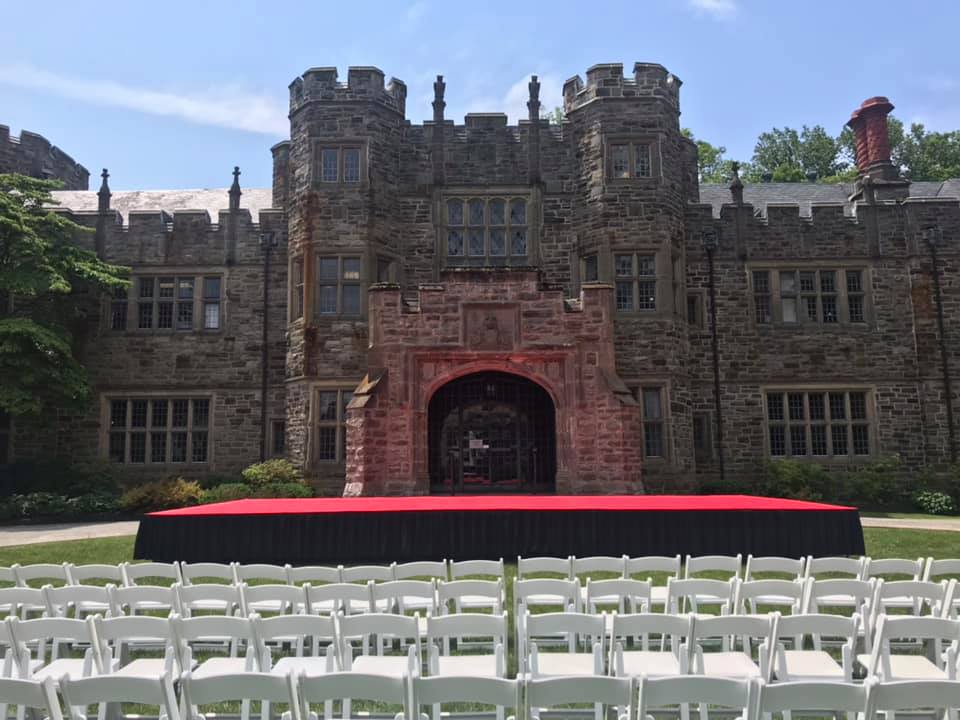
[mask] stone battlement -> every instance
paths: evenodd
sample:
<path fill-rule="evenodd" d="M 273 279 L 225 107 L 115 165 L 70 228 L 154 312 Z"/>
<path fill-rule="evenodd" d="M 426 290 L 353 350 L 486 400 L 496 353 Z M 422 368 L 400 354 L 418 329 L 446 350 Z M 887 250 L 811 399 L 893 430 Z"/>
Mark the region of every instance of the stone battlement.
<path fill-rule="evenodd" d="M 5 125 L 0 125 L 0 173 L 18 173 L 37 178 L 60 180 L 66 190 L 88 190 L 89 171 L 70 156 L 41 135 L 23 129 L 19 137 L 11 135 L 9 127 Z"/>
<path fill-rule="evenodd" d="M 653 97 L 665 100 L 675 109 L 679 109 L 679 91 L 682 81 L 659 64 L 638 62 L 634 64 L 632 79 L 624 77 L 622 63 L 609 63 L 593 65 L 586 71 L 586 84 L 578 74 L 564 82 L 563 91 L 564 112 L 568 113 L 598 98 L 626 98 Z"/>
<path fill-rule="evenodd" d="M 396 78 L 391 78 L 389 83 L 385 84 L 383 71 L 378 68 L 370 66 L 348 67 L 348 76 L 346 84 L 338 82 L 338 72 L 336 67 L 318 67 L 310 68 L 290 84 L 290 111 L 293 112 L 310 102 L 316 101 L 333 102 L 377 102 L 404 115 L 406 106 L 407 87 L 404 82 Z"/>

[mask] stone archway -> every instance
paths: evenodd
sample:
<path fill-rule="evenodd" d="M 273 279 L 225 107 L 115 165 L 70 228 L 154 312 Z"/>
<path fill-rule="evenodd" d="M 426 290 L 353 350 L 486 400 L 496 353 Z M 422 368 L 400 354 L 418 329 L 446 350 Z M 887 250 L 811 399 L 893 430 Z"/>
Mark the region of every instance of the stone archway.
<path fill-rule="evenodd" d="M 503 372 L 485 371 L 460 376 L 441 386 L 431 397 L 428 408 L 428 445 L 430 486 L 432 492 L 470 493 L 520 491 L 525 492 L 554 492 L 557 468 L 556 409 L 550 394 L 539 384 L 521 376 Z"/>

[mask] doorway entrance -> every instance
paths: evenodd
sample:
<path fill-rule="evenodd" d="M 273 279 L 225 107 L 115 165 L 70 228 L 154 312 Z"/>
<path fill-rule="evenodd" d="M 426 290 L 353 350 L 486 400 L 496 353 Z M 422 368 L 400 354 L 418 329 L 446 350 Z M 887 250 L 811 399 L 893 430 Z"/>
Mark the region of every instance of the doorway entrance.
<path fill-rule="evenodd" d="M 556 437 L 554 404 L 549 394 L 539 385 L 522 377 L 500 372 L 484 372 L 458 378 L 439 389 L 429 403 L 428 412 L 431 489 L 437 493 L 529 492 L 553 492 L 556 472 Z"/>

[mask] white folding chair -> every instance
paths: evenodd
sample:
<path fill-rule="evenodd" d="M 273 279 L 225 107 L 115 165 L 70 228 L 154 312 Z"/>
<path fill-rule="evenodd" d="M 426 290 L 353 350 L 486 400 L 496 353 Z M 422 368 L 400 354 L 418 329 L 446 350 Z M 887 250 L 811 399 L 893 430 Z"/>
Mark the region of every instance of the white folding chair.
<path fill-rule="evenodd" d="M 549 577 L 572 580 L 573 576 L 572 556 L 564 557 L 532 557 L 524 558 L 518 555 L 517 562 L 517 579 L 521 580 L 533 577 Z"/>
<path fill-rule="evenodd" d="M 568 676 L 579 675 L 604 675 L 604 658 L 605 614 L 595 615 L 574 612 L 558 613 L 548 613 L 532 615 L 527 611 L 522 624 L 522 632 L 518 637 L 518 667 L 532 677 Z M 566 651 L 542 652 L 543 639 L 552 640 L 561 637 Z"/>
<path fill-rule="evenodd" d="M 144 584 L 149 585 L 172 585 L 176 583 L 182 583 L 183 579 L 180 570 L 180 564 L 175 562 L 169 563 L 148 562 L 140 563 L 123 562 L 120 567 L 124 581 L 124 585 L 131 586 Z M 165 583 L 156 582 L 164 579 Z"/>
<path fill-rule="evenodd" d="M 950 615 L 957 584 L 956 580 L 933 582 L 907 580 L 901 581 L 886 581 L 882 579 L 877 580 L 872 604 L 873 616 L 871 620 L 872 625 L 880 614 L 890 614 L 891 611 L 904 610 L 915 616 L 931 615 L 941 617 Z"/>
<path fill-rule="evenodd" d="M 22 587 L 52 584 L 56 586 L 70 584 L 70 579 L 68 573 L 68 563 L 64 562 L 60 564 L 42 563 L 12 566 L 16 584 Z"/>
<path fill-rule="evenodd" d="M 900 711 L 931 711 L 945 711 L 949 720 L 956 720 L 960 701 L 960 683 L 946 680 L 913 680 L 903 681 L 873 683 L 869 691 L 867 718 L 872 720 L 879 712 L 888 720 L 893 720 L 894 713 Z"/>
<path fill-rule="evenodd" d="M 740 582 L 736 589 L 733 610 L 733 614 L 761 614 L 760 608 L 774 608 L 786 614 L 796 614 L 800 613 L 805 600 L 807 582 L 802 580 L 763 579 Z"/>
<path fill-rule="evenodd" d="M 728 581 L 698 578 L 693 579 L 668 580 L 665 612 L 671 614 L 678 614 L 690 612 L 700 615 L 702 606 L 716 607 L 720 614 L 728 614 L 731 610 L 736 591 L 737 582 L 736 578 L 732 578 Z"/>
<path fill-rule="evenodd" d="M 10 637 L 16 645 L 14 653 L 19 665 L 16 672 L 17 676 L 24 679 L 42 680 L 47 677 L 58 679 L 63 676 L 84 677 L 101 672 L 103 666 L 95 636 L 91 617 L 84 620 L 60 617 L 46 617 L 26 620 L 10 617 L 6 620 Z M 63 654 L 71 648 L 82 652 L 82 657 L 71 657 Z M 35 649 L 35 656 L 31 652 L 31 648 Z"/>
<path fill-rule="evenodd" d="M 805 574 L 807 578 L 822 579 L 833 579 L 831 578 L 820 578 L 821 575 L 841 576 L 843 578 L 860 580 L 865 579 L 867 557 L 854 558 L 846 557 L 818 557 L 808 556 L 806 561 Z"/>
<path fill-rule="evenodd" d="M 176 613 L 184 617 L 191 617 L 198 613 L 209 613 L 223 615 L 232 615 L 239 611 L 245 615 L 240 587 L 235 585 L 215 584 L 205 584 L 181 585 L 173 585 L 176 604 Z"/>
<path fill-rule="evenodd" d="M 173 586 L 161 586 L 139 585 L 137 586 L 113 587 L 109 592 L 111 606 L 110 614 L 114 616 L 121 615 L 138 615 L 146 613 L 164 613 L 169 614 L 176 605 L 175 591 Z"/>
<path fill-rule="evenodd" d="M 607 556 L 571 557 L 571 579 L 577 580 L 581 587 L 580 590 L 581 594 L 580 607 L 583 608 L 586 600 L 586 582 L 599 573 L 601 577 L 596 577 L 597 580 L 616 579 L 626 578 L 626 567 L 627 555 L 617 556 Z"/>
<path fill-rule="evenodd" d="M 361 583 L 365 584 L 371 581 L 376 582 L 386 582 L 394 580 L 394 564 L 388 565 L 373 565 L 347 566 L 341 567 L 341 582 L 346 583 Z"/>
<path fill-rule="evenodd" d="M 507 628 L 507 617 L 505 613 L 497 615 L 481 613 L 434 616 L 427 619 L 428 668 L 431 675 L 500 677 L 506 676 Z M 492 653 L 469 653 L 451 654 L 451 640 L 457 640 L 459 650 L 465 637 L 475 641 L 489 638 Z"/>
<path fill-rule="evenodd" d="M 288 568 L 288 582 L 292 584 L 301 584 L 308 583 L 314 586 L 331 583 L 342 583 L 341 566 L 293 566 Z"/>
<path fill-rule="evenodd" d="M 472 674 L 461 676 L 444 676 L 416 677 L 411 680 L 413 718 L 421 718 L 420 710 L 425 706 L 431 706 L 433 720 L 440 720 L 442 705 L 451 703 L 494 706 L 497 719 L 503 720 L 506 708 L 514 708 L 517 713 L 521 712 L 520 683 L 516 680 L 497 677 L 476 676 Z"/>
<path fill-rule="evenodd" d="M 406 616 L 377 613 L 358 615 L 338 616 L 338 636 L 340 648 L 340 663 L 343 670 L 363 673 L 373 673 L 400 677 L 419 673 L 422 663 L 419 616 Z M 397 638 L 403 643 L 410 642 L 405 655 L 385 655 L 385 644 Z M 360 638 L 360 654 L 354 658 L 352 638 Z M 376 649 L 376 655 L 369 653 L 374 644 Z M 375 643 L 370 642 L 375 638 Z"/>
<path fill-rule="evenodd" d="M 852 682 L 857 639 L 859 634 L 860 617 L 857 613 L 850 617 L 836 615 L 802 614 L 780 617 L 775 627 L 776 633 L 772 666 L 773 672 L 778 682 Z M 824 650 L 828 641 L 840 645 L 841 664 L 837 663 L 832 654 Z M 792 647 L 788 649 L 784 640 L 790 640 Z"/>
<path fill-rule="evenodd" d="M 620 677 L 579 675 L 574 677 L 536 678 L 525 680 L 525 718 L 540 718 L 542 710 L 564 705 L 594 703 L 594 720 L 600 720 L 605 717 L 609 708 L 626 708 L 624 712 L 619 713 L 620 720 L 625 720 L 633 717 L 634 685 L 632 678 Z"/>
<path fill-rule="evenodd" d="M 768 616 L 734 615 L 696 618 L 690 642 L 691 653 L 690 668 L 692 673 L 714 677 L 751 678 L 770 679 L 770 665 L 778 615 L 774 613 Z M 706 651 L 704 646 L 720 648 L 715 651 Z M 741 642 L 737 648 L 738 637 Z"/>
<path fill-rule="evenodd" d="M 144 615 L 132 615 L 107 618 L 95 616 L 93 620 L 102 660 L 102 673 L 151 678 L 168 672 L 172 677 L 178 677 L 182 669 L 178 664 L 175 639 L 170 619 Z M 155 651 L 152 657 L 144 656 L 149 649 Z M 136 657 L 132 653 L 135 649 Z"/>
<path fill-rule="evenodd" d="M 9 704 L 19 708 L 18 715 L 23 715 L 22 709 L 27 708 L 41 711 L 43 717 L 53 720 L 63 720 L 59 700 L 57 696 L 57 683 L 52 677 L 48 677 L 43 680 L 24 679 L 4 677 L 0 676 L 0 718 L 6 718 Z"/>
<path fill-rule="evenodd" d="M 259 660 L 259 667 L 263 671 L 281 675 L 305 673 L 310 676 L 338 671 L 337 661 L 335 621 L 332 616 L 306 615 L 282 615 L 266 618 L 254 615 L 251 619 Z M 281 649 L 287 643 L 293 648 L 294 655 L 280 654 L 275 658 L 274 651 Z"/>
<path fill-rule="evenodd" d="M 241 701 L 241 719 L 246 720 L 249 716 L 250 702 L 260 701 L 262 717 L 270 718 L 269 704 L 274 703 L 288 704 L 292 710 L 284 715 L 284 720 L 298 720 L 300 716 L 298 708 L 296 682 L 292 676 L 258 672 L 248 672 L 199 676 L 194 672 L 185 672 L 181 678 L 182 703 L 193 718 L 203 717 L 197 710 L 204 705 L 217 704 L 229 701 Z"/>
<path fill-rule="evenodd" d="M 871 646 L 873 631 L 872 622 L 873 614 L 872 605 L 876 582 L 856 579 L 836 578 L 837 579 L 809 580 L 807 587 L 807 597 L 803 611 L 806 614 L 858 614 L 861 620 L 859 631 L 864 642 L 865 649 L 869 652 Z"/>
<path fill-rule="evenodd" d="M 764 579 L 804 580 L 806 558 L 791 558 L 776 556 L 756 556 L 748 554 L 743 579 L 749 581 Z"/>
<path fill-rule="evenodd" d="M 596 614 L 601 606 L 620 613 L 630 613 L 649 612 L 651 608 L 651 587 L 649 582 L 645 581 L 629 579 L 615 579 L 595 580 L 588 578 L 584 596 L 583 611 Z"/>
<path fill-rule="evenodd" d="M 653 710 L 667 710 L 679 706 L 681 715 L 686 715 L 689 704 L 699 704 L 702 719 L 707 719 L 707 706 L 731 710 L 740 718 L 751 718 L 756 704 L 756 693 L 757 683 L 749 679 L 690 675 L 668 677 L 641 677 L 638 684 L 637 714 L 639 718 L 651 718 Z"/>
<path fill-rule="evenodd" d="M 957 680 L 957 661 L 960 654 L 960 621 L 934 617 L 894 616 L 880 615 L 877 621 L 872 649 L 869 654 L 862 654 L 857 657 L 858 662 L 865 667 L 868 675 L 873 675 L 884 682 L 904 680 Z M 900 654 L 891 652 L 891 642 L 900 639 L 930 641 L 932 658 L 913 652 Z"/>
<path fill-rule="evenodd" d="M 807 681 L 770 684 L 759 681 L 757 707 L 760 716 L 766 718 L 777 712 L 787 719 L 793 711 L 837 714 L 843 712 L 849 713 L 848 717 L 864 717 L 867 708 L 869 685 L 833 682 L 817 682 Z"/>
<path fill-rule="evenodd" d="M 667 596 L 667 582 L 672 579 L 680 579 L 681 575 L 682 558 L 679 554 L 674 556 L 648 556 L 632 557 L 627 559 L 625 574 L 627 578 L 635 578 L 651 582 L 651 602 L 654 608 L 666 606 Z M 654 584 L 649 573 L 666 573 L 667 578 L 663 585 Z"/>
<path fill-rule="evenodd" d="M 452 581 L 463 579 L 505 579 L 505 569 L 503 559 L 497 560 L 483 560 L 449 561 L 449 577 Z"/>
<path fill-rule="evenodd" d="M 287 614 L 304 614 L 308 606 L 308 598 L 306 586 L 280 584 L 258 585 L 251 586 L 244 583 L 240 585 L 241 607 L 246 614 L 254 613 Z"/>
<path fill-rule="evenodd" d="M 447 582 L 441 581 L 437 584 L 437 593 L 438 609 L 441 614 L 449 614 L 452 603 L 454 613 L 461 613 L 466 610 L 488 610 L 495 615 L 503 612 L 504 598 L 503 579 L 491 580 L 465 579 Z"/>
<path fill-rule="evenodd" d="M 163 673 L 155 676 L 135 677 L 120 675 L 106 675 L 88 678 L 63 677 L 60 681 L 60 685 L 65 704 L 69 708 L 73 720 L 87 720 L 87 716 L 82 712 L 90 705 L 106 706 L 133 703 L 140 705 L 154 706 L 158 707 L 158 717 L 168 720 L 179 720 L 180 714 L 170 674 Z"/>
<path fill-rule="evenodd" d="M 342 701 L 342 718 L 347 719 L 352 717 L 351 706 L 353 700 L 373 701 L 401 708 L 401 712 L 396 712 L 395 720 L 403 720 L 412 718 L 408 688 L 409 679 L 405 675 L 397 676 L 360 672 L 340 672 L 323 675 L 309 676 L 302 674 L 295 679 L 300 703 L 300 717 L 304 720 L 319 717 L 310 710 L 311 705 L 324 704 L 324 720 L 332 720 L 332 710 L 333 702 L 338 700 Z"/>
<path fill-rule="evenodd" d="M 185 670 L 191 670 L 195 677 L 236 673 L 248 673 L 259 669 L 252 624 L 250 618 L 219 615 L 208 615 L 186 618 L 174 614 L 170 619 L 179 666 Z M 225 656 L 208 657 L 195 667 L 194 658 L 202 651 L 204 655 L 215 650 L 226 652 Z M 243 647 L 243 657 L 239 655 Z"/>
<path fill-rule="evenodd" d="M 209 584 L 212 579 L 225 584 L 234 584 L 236 580 L 234 567 L 233 563 L 198 562 L 196 563 L 180 562 L 180 571 L 183 585 L 187 586 L 195 584 Z M 205 581 L 199 583 L 196 581 Z"/>
<path fill-rule="evenodd" d="M 324 614 L 343 613 L 347 615 L 358 614 L 373 612 L 372 593 L 373 582 L 371 581 L 364 585 L 349 583 L 332 583 L 318 586 L 308 585 L 306 589 L 309 613 L 318 614 Z"/>
<path fill-rule="evenodd" d="M 895 580 L 905 580 L 920 581 L 924 579 L 925 563 L 924 558 L 909 559 L 905 558 L 888 558 L 876 559 L 867 557 L 865 561 L 864 579 L 874 578 L 878 579 L 882 578 L 888 581 Z"/>
<path fill-rule="evenodd" d="M 42 614 L 47 612 L 46 601 L 43 590 L 38 588 L 16 586 L 0 588 L 0 618 L 10 616 L 18 616 L 22 619 L 26 619 L 32 614 Z"/>
<path fill-rule="evenodd" d="M 371 583 L 370 589 L 373 607 L 380 611 L 402 614 L 415 611 L 425 616 L 438 614 L 435 582 L 419 580 L 396 580 L 379 583 Z"/>
<path fill-rule="evenodd" d="M 514 580 L 514 612 L 519 622 L 521 611 L 532 606 L 557 607 L 561 610 L 580 611 L 580 598 L 579 585 L 577 581 L 549 578 L 523 579 Z"/>
<path fill-rule="evenodd" d="M 124 578 L 121 565 L 99 564 L 84 564 L 78 565 L 71 563 L 67 563 L 66 574 L 71 585 L 83 585 L 87 584 L 102 585 L 111 584 L 118 585 L 123 584 Z"/>
<path fill-rule="evenodd" d="M 69 585 L 55 587 L 51 585 L 43 587 L 43 592 L 48 616 L 53 617 L 74 617 L 80 619 L 87 615 L 98 613 L 109 614 L 111 610 L 110 593 L 115 586 Z"/>
<path fill-rule="evenodd" d="M 447 560 L 440 561 L 417 561 L 398 564 L 394 564 L 393 568 L 395 580 L 415 579 L 438 580 L 448 580 L 448 575 Z"/>
<path fill-rule="evenodd" d="M 684 577 L 688 579 L 695 578 L 700 574 L 705 572 L 720 573 L 727 575 L 726 579 L 740 579 L 743 568 L 743 561 L 741 553 L 734 556 L 722 555 L 694 556 L 687 555 L 684 564 Z"/>
<path fill-rule="evenodd" d="M 292 568 L 288 565 L 283 565 L 256 563 L 247 564 L 235 563 L 233 569 L 236 584 L 244 583 L 257 585 L 262 584 L 290 584 L 289 570 Z"/>
<path fill-rule="evenodd" d="M 960 583 L 960 559 L 941 559 L 927 558 L 926 565 L 922 579 L 926 581 L 958 580 Z M 960 593 L 955 592 L 950 613 L 951 617 L 956 617 L 960 608 Z"/>
<path fill-rule="evenodd" d="M 689 672 L 689 643 L 696 620 L 694 615 L 670 615 L 659 613 L 644 613 L 627 615 L 613 615 L 611 650 L 609 664 L 610 673 L 616 676 L 659 676 L 685 674 Z M 653 649 L 651 639 L 654 635 L 659 636 L 659 649 Z M 632 639 L 633 647 L 626 644 Z"/>

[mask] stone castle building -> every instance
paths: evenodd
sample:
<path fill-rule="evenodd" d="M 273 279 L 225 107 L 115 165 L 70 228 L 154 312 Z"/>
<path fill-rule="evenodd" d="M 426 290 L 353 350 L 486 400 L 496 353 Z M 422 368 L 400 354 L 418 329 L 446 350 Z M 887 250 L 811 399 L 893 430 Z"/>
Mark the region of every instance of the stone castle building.
<path fill-rule="evenodd" d="M 63 211 L 96 230 L 85 241 L 107 260 L 134 268 L 131 290 L 107 299 L 82 348 L 98 397 L 88 413 L 31 426 L 13 421 L 8 456 L 58 452 L 77 459 L 99 454 L 146 475 L 232 473 L 264 456 L 286 455 L 325 492 L 355 494 L 528 490 L 596 493 L 691 490 L 701 478 L 754 478 L 769 458 L 794 457 L 843 468 L 897 453 L 910 468 L 946 463 L 957 454 L 950 375 L 960 350 L 959 181 L 909 184 L 890 162 L 884 98 L 870 98 L 852 116 L 860 178 L 853 184 L 699 185 L 695 144 L 680 133 L 680 80 L 658 64 L 637 63 L 626 78 L 622 64 L 597 65 L 564 83 L 562 126 L 542 120 L 537 77 L 529 83 L 529 119 L 511 127 L 502 113 L 469 113 L 460 125 L 445 117 L 444 80 L 437 77 L 432 121 L 414 125 L 406 119 L 406 85 L 372 67 L 352 67 L 343 83 L 335 68 L 312 68 L 290 84 L 290 139 L 273 146 L 273 189 L 242 189 L 237 171 L 229 191 L 110 192 L 105 171 L 100 192 L 57 192 Z"/>

